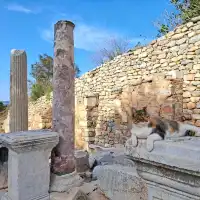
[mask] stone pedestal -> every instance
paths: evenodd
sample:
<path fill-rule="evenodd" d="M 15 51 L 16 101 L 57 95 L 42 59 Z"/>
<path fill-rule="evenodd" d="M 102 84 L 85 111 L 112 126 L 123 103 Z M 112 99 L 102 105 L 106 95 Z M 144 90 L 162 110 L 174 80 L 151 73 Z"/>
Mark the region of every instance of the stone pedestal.
<path fill-rule="evenodd" d="M 13 49 L 11 52 L 10 71 L 10 118 L 9 131 L 11 132 L 24 131 L 28 130 L 28 104 L 27 83 L 27 59 L 26 52 L 22 50 L 17 50 Z"/>
<path fill-rule="evenodd" d="M 2 142 L 2 145 L 9 149 L 8 166 L 8 193 L 1 199 L 18 200 L 49 200 L 50 169 L 49 163 L 49 159 L 52 148 L 57 144 L 59 139 L 57 133 L 44 130 L 46 131 L 35 131 L 19 132 L 7 134 L 2 134 L 0 137 L 0 142 Z"/>
<path fill-rule="evenodd" d="M 132 148 L 129 146 L 127 146 L 126 153 L 136 164 L 138 175 L 145 180 L 148 186 L 148 200 L 200 200 L 200 161 L 199 157 L 200 153 L 200 138 L 190 137 L 184 137 L 186 138 L 169 139 L 171 140 L 159 141 L 155 142 L 153 152 L 146 152 L 146 140 L 139 140 L 139 144 L 136 148 Z"/>

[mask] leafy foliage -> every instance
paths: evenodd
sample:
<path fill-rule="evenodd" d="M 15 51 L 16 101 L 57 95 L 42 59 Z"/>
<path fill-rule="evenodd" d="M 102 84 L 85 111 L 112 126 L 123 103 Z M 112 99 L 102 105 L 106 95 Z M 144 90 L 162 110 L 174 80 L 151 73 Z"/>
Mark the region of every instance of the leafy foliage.
<path fill-rule="evenodd" d="M 5 110 L 7 106 L 4 105 L 2 101 L 0 101 L 0 112 Z"/>
<path fill-rule="evenodd" d="M 38 83 L 34 83 L 33 85 L 32 83 L 31 92 L 31 100 L 35 101 L 42 96 L 46 95 L 45 94 L 45 91 L 43 85 Z"/>
<path fill-rule="evenodd" d="M 136 110 L 134 107 L 133 110 L 133 116 L 132 116 L 134 123 L 145 122 L 148 116 L 146 109 L 146 107 L 145 107 L 140 110 Z"/>
<path fill-rule="evenodd" d="M 53 74 L 53 59 L 52 57 L 47 55 L 48 54 L 43 54 L 45 55 L 39 55 L 39 62 L 37 62 L 31 66 L 31 71 L 30 75 L 37 81 L 35 82 L 48 82 L 46 81 L 52 82 Z"/>
<path fill-rule="evenodd" d="M 200 1 L 198 0 L 171 0 L 171 2 L 179 12 L 179 14 L 178 14 L 183 21 L 184 23 L 189 21 L 191 18 L 196 17 L 200 15 Z"/>
<path fill-rule="evenodd" d="M 53 73 L 53 58 L 50 56 L 46 54 L 42 54 L 44 55 L 39 55 L 39 61 L 31 65 L 31 71 L 30 75 L 33 77 L 34 81 L 35 82 L 33 82 L 29 80 L 29 84 L 31 100 L 35 101 L 42 96 L 46 95 L 49 100 L 50 96 L 50 92 L 51 93 L 53 89 L 52 85 Z M 79 77 L 80 72 L 81 72 L 78 66 L 75 63 L 75 73 L 76 77 Z"/>
<path fill-rule="evenodd" d="M 167 11 L 166 10 L 162 17 L 163 19 L 161 22 L 160 20 L 154 23 L 155 25 L 158 29 L 158 37 L 164 35 L 175 28 L 179 24 L 188 22 L 191 18 L 196 17 L 200 15 L 200 1 L 198 0 L 170 0 L 170 3 L 175 7 L 175 11 L 170 13 Z"/>

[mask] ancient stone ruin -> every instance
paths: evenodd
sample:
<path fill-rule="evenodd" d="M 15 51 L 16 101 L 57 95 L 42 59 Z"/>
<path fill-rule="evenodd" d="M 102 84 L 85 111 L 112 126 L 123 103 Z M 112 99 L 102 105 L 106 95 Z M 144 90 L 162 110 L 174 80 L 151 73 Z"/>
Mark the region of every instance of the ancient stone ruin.
<path fill-rule="evenodd" d="M 15 76 L 11 89 L 13 93 L 16 85 L 20 92 L 16 95 L 11 96 L 12 102 L 9 116 L 6 121 L 4 127 L 10 123 L 10 127 L 5 128 L 7 133 L 0 135 L 0 171 L 1 189 L 7 189 L 2 191 L 2 200 L 28 200 L 33 199 L 50 200 L 68 199 L 72 200 L 83 199 L 141 200 L 190 200 L 200 200 L 200 174 L 199 167 L 200 139 L 196 137 L 186 137 L 169 139 L 154 142 L 154 149 L 150 153 L 146 147 L 147 137 L 139 138 L 137 145 L 133 144 L 132 135 L 136 129 L 132 128 L 133 123 L 140 123 L 145 117 L 144 106 L 152 115 L 159 115 L 168 119 L 179 120 L 199 126 L 200 114 L 199 107 L 200 95 L 199 91 L 200 79 L 200 17 L 192 19 L 189 23 L 179 26 L 173 31 L 144 47 L 140 47 L 125 54 L 85 74 L 74 82 L 73 33 L 74 23 L 66 21 L 59 21 L 55 26 L 55 42 L 54 83 L 53 99 L 47 100 L 43 97 L 36 102 L 29 102 L 29 120 L 27 114 L 28 99 L 22 95 L 22 87 L 27 87 L 24 81 L 26 77 L 20 81 L 16 75 L 22 70 L 24 74 L 26 70 L 26 61 L 25 52 L 14 51 L 24 56 L 19 65 L 13 65 L 12 80 Z M 20 110 L 15 107 L 20 98 L 24 101 L 24 107 Z M 32 130 L 26 131 L 27 127 L 31 129 L 54 129 L 52 130 Z M 77 150 L 77 148 L 87 150 L 93 153 Z M 18 123 L 13 116 L 19 116 Z M 24 126 L 22 122 L 23 116 L 26 120 Z M 73 88 L 75 83 L 75 92 Z"/>
<path fill-rule="evenodd" d="M 150 113 L 158 114 L 169 119 L 184 119 L 186 123 L 191 123 L 200 126 L 200 118 L 199 105 L 200 95 L 199 91 L 200 77 L 199 71 L 200 67 L 199 59 L 200 55 L 199 46 L 200 44 L 199 39 L 200 23 L 199 18 L 195 18 L 186 24 L 180 26 L 166 35 L 152 42 L 146 46 L 137 48 L 117 57 L 113 60 L 104 64 L 76 79 L 75 84 L 75 143 L 77 147 L 87 149 L 89 143 L 97 144 L 102 146 L 109 147 L 124 143 L 130 136 L 130 128 L 132 121 L 132 109 L 141 110 L 145 105 Z M 29 129 L 50 129 L 52 126 L 52 97 L 50 100 L 45 97 L 41 97 L 37 102 L 29 102 Z M 8 127 L 9 119 L 6 119 L 4 125 L 5 132 L 9 132 Z"/>
<path fill-rule="evenodd" d="M 11 52 L 11 62 L 10 83 L 10 121 L 9 128 L 10 132 L 24 131 L 28 130 L 28 104 L 27 83 L 27 61 L 26 52 L 24 51 L 17 50 L 13 49 Z"/>

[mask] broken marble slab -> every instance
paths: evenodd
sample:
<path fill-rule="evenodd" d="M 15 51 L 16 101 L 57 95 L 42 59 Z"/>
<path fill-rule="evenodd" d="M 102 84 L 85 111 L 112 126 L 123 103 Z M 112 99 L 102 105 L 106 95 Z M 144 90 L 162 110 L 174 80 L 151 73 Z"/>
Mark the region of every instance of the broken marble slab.
<path fill-rule="evenodd" d="M 146 148 L 146 140 L 144 139 L 140 139 L 137 147 L 132 147 L 131 144 L 126 144 L 125 150 L 127 151 L 125 153 L 131 160 L 132 158 L 137 159 L 143 159 L 175 167 L 200 172 L 200 141 L 200 137 L 181 137 L 179 138 L 173 138 L 154 142 L 154 148 L 152 152 L 148 152 Z"/>
<path fill-rule="evenodd" d="M 146 140 L 138 140 L 139 142 L 137 147 L 132 148 L 130 143 L 126 145 L 126 152 L 130 159 L 132 159 L 135 163 L 138 174 L 147 184 L 148 188 L 148 200 L 160 199 L 162 196 L 162 200 L 200 200 L 200 155 L 200 137 L 182 137 L 180 138 L 176 138 L 166 139 L 162 141 L 158 141 L 154 142 L 154 148 L 150 153 L 146 149 Z"/>
<path fill-rule="evenodd" d="M 147 189 L 144 181 L 139 177 L 135 168 L 131 167 L 124 166 L 118 165 L 106 165 L 102 166 L 99 166 L 95 167 L 93 171 L 94 177 L 96 177 L 101 190 L 105 193 L 106 196 L 112 200 L 122 200 L 120 199 L 129 200 L 139 200 L 143 199 L 146 200 L 147 198 Z"/>

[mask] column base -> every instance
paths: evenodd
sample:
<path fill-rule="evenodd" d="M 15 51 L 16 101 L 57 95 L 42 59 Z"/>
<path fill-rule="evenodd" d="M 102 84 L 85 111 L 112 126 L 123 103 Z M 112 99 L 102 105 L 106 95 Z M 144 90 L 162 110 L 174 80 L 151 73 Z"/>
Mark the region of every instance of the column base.
<path fill-rule="evenodd" d="M 78 187 L 82 185 L 84 180 L 76 173 L 78 172 L 74 172 L 72 173 L 60 176 L 53 174 L 51 174 L 50 180 L 51 178 L 50 185 L 50 192 L 67 192 L 74 187 Z"/>

